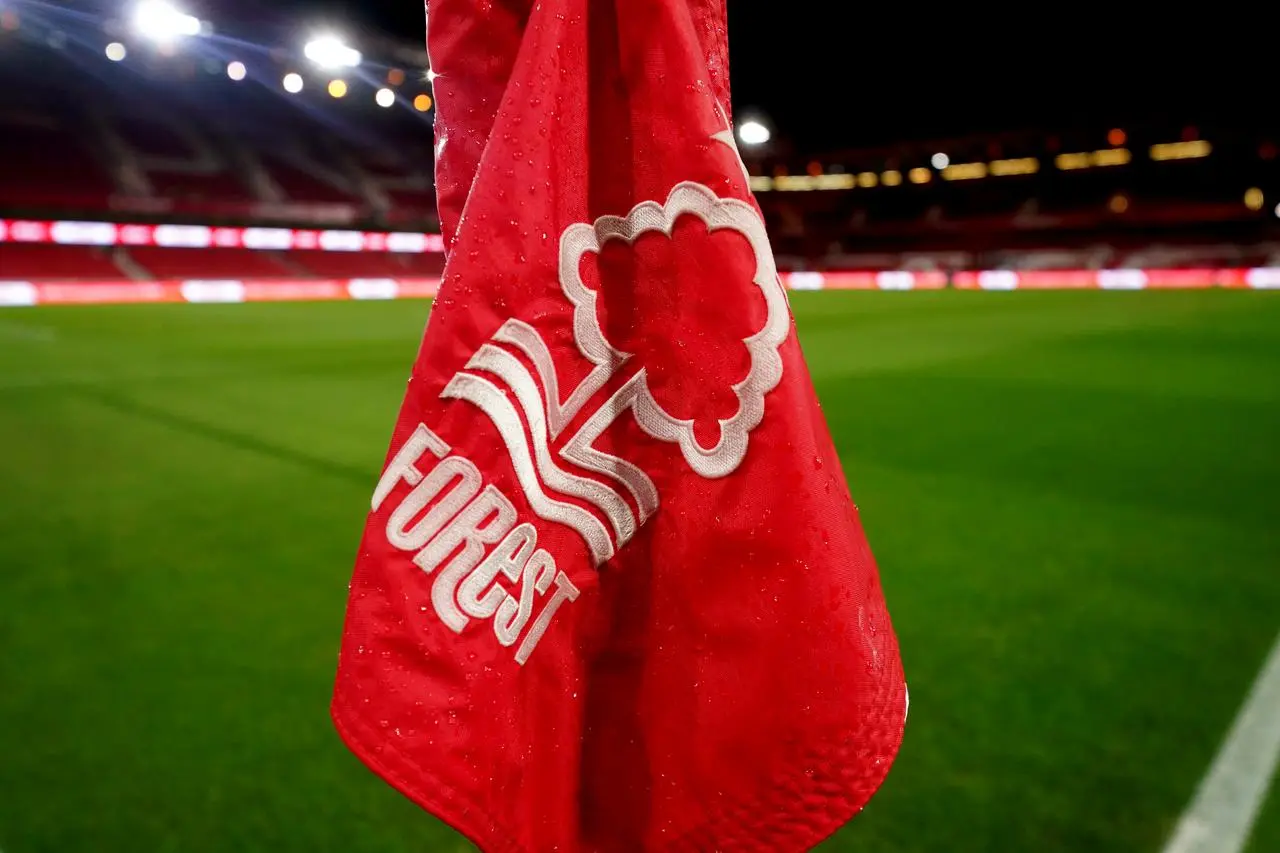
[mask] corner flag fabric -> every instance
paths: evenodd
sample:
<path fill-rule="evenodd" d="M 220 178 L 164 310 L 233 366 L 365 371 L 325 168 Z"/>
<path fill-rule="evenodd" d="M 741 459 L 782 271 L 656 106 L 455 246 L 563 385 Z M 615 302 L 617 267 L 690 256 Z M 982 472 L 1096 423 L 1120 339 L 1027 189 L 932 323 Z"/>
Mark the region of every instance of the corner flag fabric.
<path fill-rule="evenodd" d="M 730 125 L 723 0 L 431 0 L 428 29 L 437 98 L 437 170 L 447 266 L 376 488 L 355 568 L 332 711 L 345 742 L 379 775 L 491 853 L 558 851 L 792 851 L 810 848 L 858 812 L 885 777 L 902 737 L 907 703 L 900 658 L 875 568 L 810 381 L 765 231 Z"/>

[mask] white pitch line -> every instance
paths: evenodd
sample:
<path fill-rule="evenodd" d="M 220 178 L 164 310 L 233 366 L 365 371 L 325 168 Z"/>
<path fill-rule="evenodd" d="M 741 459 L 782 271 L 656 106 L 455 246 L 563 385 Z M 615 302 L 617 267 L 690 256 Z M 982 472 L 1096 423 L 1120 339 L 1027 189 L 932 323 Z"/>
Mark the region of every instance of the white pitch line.
<path fill-rule="evenodd" d="M 1240 853 L 1248 840 L 1254 822 L 1265 799 L 1280 756 L 1280 641 L 1278 637 L 1218 753 L 1164 849 L 1164 853 Z"/>

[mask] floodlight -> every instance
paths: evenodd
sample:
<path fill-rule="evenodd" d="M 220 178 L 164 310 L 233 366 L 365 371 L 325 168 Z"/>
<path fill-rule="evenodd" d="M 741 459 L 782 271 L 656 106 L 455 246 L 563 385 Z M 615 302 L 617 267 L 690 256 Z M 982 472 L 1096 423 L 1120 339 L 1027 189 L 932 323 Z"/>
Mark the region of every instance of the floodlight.
<path fill-rule="evenodd" d="M 771 131 L 759 121 L 747 120 L 738 129 L 738 135 L 741 142 L 745 145 L 752 146 L 761 145 L 768 142 L 771 137 Z"/>
<path fill-rule="evenodd" d="M 239 61 L 232 61 L 227 66 L 226 72 L 229 78 L 234 81 L 240 81 L 244 80 L 247 74 L 247 69 L 244 63 Z"/>
<path fill-rule="evenodd" d="M 105 54 L 108 59 L 114 62 L 119 62 L 123 60 L 127 57 L 127 49 L 121 42 L 112 42 L 105 47 Z"/>
<path fill-rule="evenodd" d="M 934 154 L 931 158 L 931 164 L 935 169 L 940 170 L 946 169 L 950 165 L 950 160 L 947 154 L 940 152 Z"/>
<path fill-rule="evenodd" d="M 134 17 L 134 26 L 142 35 L 160 42 L 168 42 L 184 36 L 194 36 L 201 32 L 201 24 L 199 19 L 183 12 L 167 0 L 142 0 L 135 6 Z"/>
<path fill-rule="evenodd" d="M 285 75 L 282 82 L 283 88 L 288 92 L 292 94 L 296 94 L 302 91 L 304 83 L 303 79 L 300 74 L 292 72 Z"/>
<path fill-rule="evenodd" d="M 396 98 L 394 91 L 388 88 L 380 88 L 375 95 L 375 100 L 378 106 L 386 108 L 392 107 L 395 104 Z"/>
<path fill-rule="evenodd" d="M 362 58 L 361 53 L 348 46 L 335 36 L 324 36 L 309 41 L 304 48 L 304 55 L 311 61 L 324 68 L 354 68 L 360 65 Z"/>

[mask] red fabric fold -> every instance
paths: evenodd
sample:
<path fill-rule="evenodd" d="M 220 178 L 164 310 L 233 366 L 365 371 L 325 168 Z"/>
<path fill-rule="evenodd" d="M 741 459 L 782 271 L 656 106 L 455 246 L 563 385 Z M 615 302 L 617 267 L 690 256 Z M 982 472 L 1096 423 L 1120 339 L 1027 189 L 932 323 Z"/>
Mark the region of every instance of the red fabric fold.
<path fill-rule="evenodd" d="M 901 664 L 876 570 L 810 381 L 761 220 L 730 132 L 723 4 L 714 0 L 544 0 L 535 5 L 432 0 L 427 27 L 439 105 L 441 216 L 452 244 L 444 277 L 373 500 L 354 574 L 332 713 L 346 742 L 375 772 L 488 851 L 802 850 L 830 834 L 862 807 L 886 775 L 902 737 L 907 699 Z"/>

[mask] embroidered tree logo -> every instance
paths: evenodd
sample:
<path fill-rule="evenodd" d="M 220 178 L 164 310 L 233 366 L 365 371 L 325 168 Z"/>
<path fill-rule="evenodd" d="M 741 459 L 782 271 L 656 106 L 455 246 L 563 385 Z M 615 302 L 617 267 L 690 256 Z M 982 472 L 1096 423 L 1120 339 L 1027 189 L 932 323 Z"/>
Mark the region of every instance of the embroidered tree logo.
<path fill-rule="evenodd" d="M 696 217 L 713 243 L 719 235 L 748 244 L 751 282 L 763 294 L 764 324 L 741 337 L 747 363 L 745 377 L 726 388 L 707 387 L 701 392 L 723 399 L 726 395 L 736 402 L 733 413 L 718 419 L 718 435 L 713 443 L 701 441 L 693 417 L 679 417 L 680 399 L 658 399 L 662 385 L 679 388 L 682 382 L 650 383 L 652 367 L 673 361 L 663 353 L 646 353 L 634 376 L 619 393 L 623 405 L 605 406 L 611 418 L 620 415 L 629 400 L 639 424 L 653 438 L 678 444 L 689 466 L 702 477 L 719 478 L 734 472 L 747 452 L 749 432 L 759 425 L 764 413 L 764 397 L 782 378 L 782 362 L 778 350 L 789 332 L 789 313 L 762 221 L 750 204 L 734 199 L 720 199 L 702 185 L 683 183 L 675 187 L 664 204 L 645 201 L 624 217 L 602 217 L 593 225 L 571 225 L 561 240 L 560 279 L 565 294 L 574 305 L 574 334 L 581 352 L 607 379 L 638 359 L 606 334 L 598 307 L 598 293 L 583 283 L 581 261 L 586 254 L 594 253 L 604 261 L 611 243 L 619 242 L 633 248 L 640 237 L 653 232 L 667 236 L 670 260 L 680 262 L 674 231 L 682 217 Z M 622 328 L 622 336 L 646 345 L 684 348 L 692 358 L 684 360 L 711 366 L 736 363 L 740 354 L 711 351 L 692 328 L 685 339 L 678 329 L 653 329 L 654 322 L 663 320 L 660 306 L 649 305 L 609 325 Z M 692 269 L 708 277 L 740 275 L 740 269 L 707 267 L 693 258 Z M 676 274 L 667 277 L 678 287 L 668 295 L 671 300 L 683 298 L 680 290 L 689 285 Z M 721 288 L 708 287 L 708 292 L 730 299 L 749 298 Z M 726 318 L 742 317 L 730 304 L 723 313 Z M 711 257 L 722 260 L 732 251 L 725 247 Z M 648 300 L 666 295 L 649 289 Z M 641 323 L 649 333 L 633 334 Z"/>
<path fill-rule="evenodd" d="M 540 332 L 525 321 L 509 319 L 450 382 L 441 396 L 467 400 L 485 412 L 502 434 L 524 493 L 538 516 L 566 524 L 581 533 L 598 564 L 613 555 L 656 510 L 660 499 L 651 478 L 632 462 L 595 447 L 602 433 L 629 410 L 642 430 L 654 439 L 677 445 L 690 469 L 706 479 L 732 475 L 746 456 L 751 431 L 762 422 L 766 396 L 782 379 L 780 348 L 790 331 L 790 315 L 762 220 L 751 204 L 719 197 L 700 183 L 677 183 L 664 203 L 642 202 L 624 216 L 610 216 L 570 226 L 561 237 L 558 274 L 562 290 L 573 307 L 572 328 L 578 350 L 593 368 L 562 402 L 553 358 Z M 638 512 L 612 486 L 562 468 L 549 449 L 564 428 L 608 385 L 617 389 L 591 413 L 557 454 L 565 461 L 622 485 L 631 496 Z M 613 526 L 613 537 L 594 515 L 576 504 L 556 500 L 542 488 L 595 505 Z M 680 326 L 690 313 L 678 300 L 700 300 L 698 321 Z M 512 392 L 520 411 L 497 385 L 477 373 L 493 374 Z M 534 366 L 539 382 L 507 347 L 521 351 Z M 594 255 L 595 282 L 583 277 Z M 718 309 L 714 300 L 732 300 Z M 748 282 L 754 293 L 737 286 Z"/>

